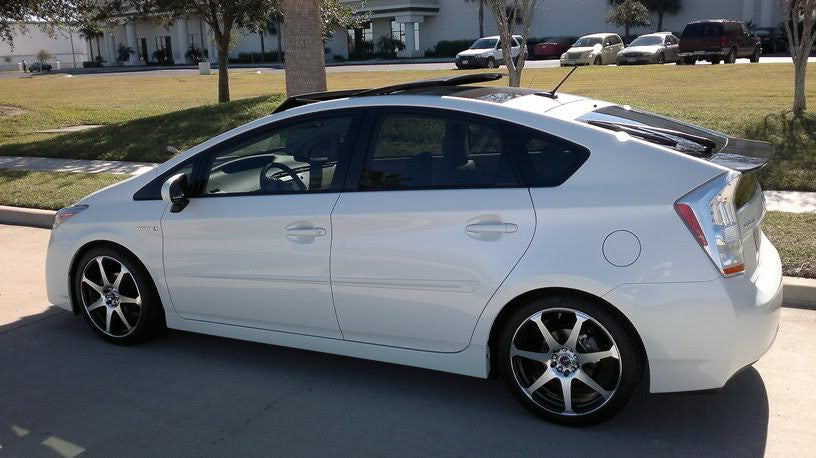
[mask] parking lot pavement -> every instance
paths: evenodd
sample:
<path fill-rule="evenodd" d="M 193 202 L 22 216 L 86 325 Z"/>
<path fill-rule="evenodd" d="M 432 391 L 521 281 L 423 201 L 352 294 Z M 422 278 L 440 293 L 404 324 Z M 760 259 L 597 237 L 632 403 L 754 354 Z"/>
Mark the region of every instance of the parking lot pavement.
<path fill-rule="evenodd" d="M 560 427 L 538 420 L 519 407 L 500 383 L 425 370 L 181 332 L 168 332 L 144 345 L 125 347 L 108 344 L 97 338 L 77 316 L 46 307 L 42 277 L 48 230 L 0 226 L 0 421 L 0 456 L 199 456 L 203 455 L 330 456 L 532 456 L 538 454 L 620 456 L 799 456 L 812 452 L 812 440 L 816 432 L 816 393 L 813 389 L 816 311 L 784 309 L 781 330 L 773 349 L 754 367 L 740 373 L 719 393 L 651 395 L 641 390 L 622 414 L 603 425 L 582 429 Z"/>

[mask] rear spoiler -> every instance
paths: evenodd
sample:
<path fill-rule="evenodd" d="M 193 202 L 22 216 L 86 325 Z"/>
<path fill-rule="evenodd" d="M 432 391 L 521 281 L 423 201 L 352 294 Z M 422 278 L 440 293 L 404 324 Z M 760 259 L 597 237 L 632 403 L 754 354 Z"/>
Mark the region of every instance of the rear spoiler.
<path fill-rule="evenodd" d="M 767 142 L 729 137 L 728 137 L 726 145 L 721 149 L 712 155 L 708 160 L 713 163 L 720 165 L 745 174 L 755 172 L 766 166 L 772 158 L 774 154 L 774 146 Z"/>

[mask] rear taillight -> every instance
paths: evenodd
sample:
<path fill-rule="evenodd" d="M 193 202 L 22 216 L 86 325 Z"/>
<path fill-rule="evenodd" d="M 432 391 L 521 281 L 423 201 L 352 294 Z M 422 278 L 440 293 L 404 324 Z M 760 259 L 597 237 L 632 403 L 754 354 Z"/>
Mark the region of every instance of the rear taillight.
<path fill-rule="evenodd" d="M 721 48 L 725 48 L 727 45 L 727 41 L 725 36 L 721 36 L 720 41 L 720 46 Z"/>
<path fill-rule="evenodd" d="M 706 252 L 723 275 L 729 277 L 744 272 L 742 240 L 735 202 L 735 193 L 741 176 L 739 172 L 731 171 L 711 180 L 675 202 L 675 209 L 698 243 Z"/>

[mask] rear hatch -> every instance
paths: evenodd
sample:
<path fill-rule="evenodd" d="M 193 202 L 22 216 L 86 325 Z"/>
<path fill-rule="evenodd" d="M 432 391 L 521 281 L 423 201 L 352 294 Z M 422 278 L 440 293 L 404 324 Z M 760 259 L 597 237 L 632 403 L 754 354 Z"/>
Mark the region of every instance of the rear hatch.
<path fill-rule="evenodd" d="M 687 25 L 681 35 L 679 46 L 680 53 L 688 53 L 698 51 L 717 51 L 721 50 L 723 46 L 722 39 L 724 35 L 723 28 L 723 24 L 719 22 L 696 22 Z"/>
<path fill-rule="evenodd" d="M 771 143 L 737 138 L 669 118 L 654 114 L 612 105 L 588 113 L 578 119 L 589 124 L 615 131 L 626 132 L 634 137 L 672 149 L 705 160 L 741 173 L 735 194 L 735 203 L 742 241 L 745 264 L 745 274 L 750 277 L 758 266 L 760 247 L 763 238 L 760 225 L 765 213 L 765 199 L 756 176 L 757 172 L 768 164 L 774 153 Z"/>

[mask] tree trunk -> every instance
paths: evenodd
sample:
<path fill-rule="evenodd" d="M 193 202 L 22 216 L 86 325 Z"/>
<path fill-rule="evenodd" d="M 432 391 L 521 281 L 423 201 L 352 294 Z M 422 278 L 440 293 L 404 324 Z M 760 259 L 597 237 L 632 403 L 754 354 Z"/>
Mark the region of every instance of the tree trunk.
<path fill-rule="evenodd" d="M 97 51 L 97 55 L 101 57 L 100 45 L 99 41 L 99 37 L 97 35 L 96 39 Z"/>
<path fill-rule="evenodd" d="M 93 44 L 92 40 L 88 39 L 89 48 L 90 52 L 91 62 L 93 62 L 95 61 L 93 51 Z"/>
<path fill-rule="evenodd" d="M 663 25 L 664 11 L 662 10 L 658 10 L 657 15 L 658 15 L 658 19 L 657 30 L 659 32 L 663 31 Z"/>
<path fill-rule="evenodd" d="M 277 34 L 277 61 L 283 63 L 282 42 L 282 34 L 281 21 L 276 22 Z"/>
<path fill-rule="evenodd" d="M 478 16 L 479 22 L 479 38 L 484 37 L 484 0 L 479 0 Z"/>
<path fill-rule="evenodd" d="M 795 86 L 793 106 L 794 113 L 798 116 L 802 114 L 807 108 L 807 103 L 805 91 L 805 86 L 807 67 L 807 55 L 802 59 L 794 59 L 795 75 Z"/>
<path fill-rule="evenodd" d="M 260 62 L 264 62 L 265 56 L 265 48 L 264 37 L 264 33 L 265 32 L 261 31 L 259 33 L 260 37 L 261 51 L 261 55 Z"/>
<path fill-rule="evenodd" d="M 218 64 L 219 68 L 218 81 L 218 102 L 222 103 L 230 101 L 229 77 L 228 70 L 228 64 L 229 34 L 225 34 L 223 39 L 218 41 Z"/>
<path fill-rule="evenodd" d="M 285 71 L 287 97 L 313 92 L 321 92 L 327 89 L 323 44 L 321 33 L 322 28 L 320 0 L 282 0 L 281 5 L 281 10 L 286 20 L 286 33 L 287 45 Z"/>
<path fill-rule="evenodd" d="M 630 27 L 627 23 L 625 26 L 625 35 L 624 39 L 628 42 L 629 41 Z"/>

